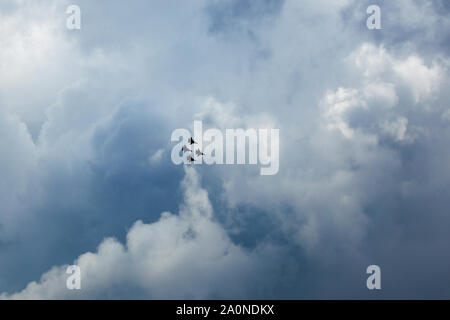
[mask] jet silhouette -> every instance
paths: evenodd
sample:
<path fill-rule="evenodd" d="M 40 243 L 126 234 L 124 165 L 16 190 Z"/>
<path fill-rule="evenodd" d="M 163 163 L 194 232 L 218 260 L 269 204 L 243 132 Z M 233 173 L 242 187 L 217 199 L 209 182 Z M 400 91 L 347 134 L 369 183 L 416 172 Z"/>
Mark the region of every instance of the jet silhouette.
<path fill-rule="evenodd" d="M 196 151 L 196 155 L 198 156 L 202 156 L 205 154 L 198 149 Z"/>
<path fill-rule="evenodd" d="M 189 148 L 188 149 L 186 145 L 183 145 L 182 149 L 183 153 L 190 151 L 191 151 Z"/>
<path fill-rule="evenodd" d="M 195 161 L 195 160 L 190 154 L 187 158 L 187 160 L 191 163 Z"/>
<path fill-rule="evenodd" d="M 190 145 L 194 144 L 198 144 L 193 140 L 192 136 L 188 141 Z"/>

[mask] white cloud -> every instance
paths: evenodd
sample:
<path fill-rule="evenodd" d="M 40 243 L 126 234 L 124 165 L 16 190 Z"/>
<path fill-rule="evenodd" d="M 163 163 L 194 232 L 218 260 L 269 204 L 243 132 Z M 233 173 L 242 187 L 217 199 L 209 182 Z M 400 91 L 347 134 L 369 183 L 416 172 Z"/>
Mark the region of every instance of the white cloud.
<path fill-rule="evenodd" d="M 354 131 L 348 124 L 345 117 L 348 112 L 355 108 L 362 108 L 367 107 L 364 101 L 358 97 L 358 91 L 355 89 L 339 88 L 334 92 L 328 92 L 325 98 L 326 108 L 324 115 L 327 121 L 327 128 L 331 130 L 336 129 L 340 131 L 344 137 L 349 138 L 353 138 Z"/>
<path fill-rule="evenodd" d="M 381 129 L 385 132 L 390 135 L 397 141 L 410 141 L 413 139 L 407 135 L 407 129 L 408 121 L 407 119 L 403 117 L 399 117 L 394 121 L 385 121 L 380 124 Z"/>
<path fill-rule="evenodd" d="M 23 291 L 11 295 L 3 293 L 0 297 L 4 299 L 51 299 L 74 298 L 119 297 L 131 289 L 140 298 L 203 298 L 215 296 L 243 297 L 246 289 L 242 284 L 248 280 L 249 272 L 257 266 L 257 257 L 233 244 L 221 226 L 213 221 L 213 210 L 206 191 L 201 188 L 198 175 L 194 168 L 186 168 L 186 176 L 182 183 L 185 194 L 184 202 L 177 216 L 168 212 L 162 213 L 160 220 L 150 225 L 138 220 L 128 232 L 125 246 L 113 238 L 106 238 L 99 246 L 97 252 L 81 254 L 74 263 L 81 267 L 81 290 L 68 290 L 65 286 L 68 275 L 65 272 L 67 266 L 54 267 L 43 275 L 39 282 L 30 282 Z"/>
<path fill-rule="evenodd" d="M 395 87 L 393 83 L 378 81 L 371 81 L 366 84 L 363 90 L 364 95 L 369 101 L 373 99 L 376 104 L 382 106 L 380 107 L 385 107 L 389 108 L 395 106 L 398 102 L 398 98 Z"/>
<path fill-rule="evenodd" d="M 395 234 L 402 234 L 410 242 L 416 240 L 402 227 L 420 221 L 421 216 L 403 220 L 400 206 L 409 213 L 418 209 L 396 193 L 401 188 L 407 196 L 434 194 L 449 182 L 445 174 L 447 135 L 436 119 L 450 119 L 448 113 L 433 114 L 433 103 L 448 106 L 444 83 L 448 75 L 439 57 L 446 54 L 446 46 L 421 48 L 422 34 L 435 41 L 450 20 L 445 16 L 433 15 L 430 6 L 400 0 L 383 19 L 386 31 L 390 21 L 399 18 L 400 35 L 395 31 L 377 35 L 360 30 L 362 10 L 352 1 L 285 1 L 279 12 L 256 22 L 232 7 L 224 14 L 235 13 L 237 18 L 225 16 L 225 24 L 215 31 L 207 9 L 211 1 L 191 1 L 174 9 L 170 2 L 152 5 L 152 10 L 140 10 L 149 3 L 140 0 L 120 9 L 114 6 L 106 15 L 98 2 L 85 2 L 81 9 L 105 28 L 90 28 L 87 22 L 80 33 L 65 33 L 64 7 L 54 7 L 59 1 L 20 1 L 21 10 L 0 19 L 0 41 L 6 49 L 0 52 L 1 115 L 0 126 L 1 173 L 0 198 L 3 204 L 0 216 L 1 240 L 20 239 L 10 251 L 1 250 L 0 284 L 17 287 L 17 283 L 49 267 L 25 253 L 60 232 L 65 235 L 77 226 L 67 226 L 65 217 L 78 219 L 82 231 L 97 229 L 99 216 L 111 213 L 108 223 L 117 224 L 111 233 L 94 231 L 89 236 L 112 234 L 132 221 L 115 220 L 116 215 L 133 213 L 130 208 L 111 208 L 107 203 L 125 183 L 142 189 L 135 179 L 162 196 L 161 182 L 174 177 L 176 166 L 161 172 L 161 176 L 146 176 L 148 166 L 133 167 L 133 163 L 160 162 L 163 144 L 149 159 L 146 127 L 163 132 L 190 125 L 198 117 L 212 127 L 280 127 L 280 173 L 269 179 L 248 166 L 203 167 L 211 184 L 224 186 L 210 195 L 216 202 L 225 199 L 233 211 L 226 213 L 227 228 L 240 228 L 243 235 L 258 243 L 257 233 L 284 240 L 289 248 L 306 249 L 306 261 L 320 266 L 355 265 L 355 257 L 363 257 L 362 246 L 373 248 L 380 240 L 371 233 L 380 232 L 402 249 Z M 138 222 L 129 230 L 126 244 L 110 238 L 102 242 L 97 253 L 86 253 L 77 259 L 84 275 L 81 293 L 65 289 L 65 267 L 56 267 L 15 297 L 203 297 L 223 294 L 229 297 L 255 297 L 257 291 L 247 282 L 258 266 L 271 263 L 233 244 L 216 220 L 205 190 L 198 188 L 193 177 L 185 179 L 186 200 L 178 215 L 164 213 L 159 221 L 149 224 Z M 122 107 L 129 100 L 144 104 L 143 109 L 168 117 L 156 124 L 154 119 Z M 275 223 L 255 232 L 236 223 L 248 218 L 253 226 L 255 212 Z M 433 201 L 421 201 L 428 221 L 442 222 Z M 62 255 L 39 245 L 50 266 Z M 304 280 L 297 269 L 294 277 L 273 277 L 272 282 Z M 357 20 L 357 32 L 345 17 L 349 9 Z M 141 206 L 148 206 L 148 192 L 133 200 Z M 60 250 L 74 250 L 70 241 L 55 245 Z M 16 270 L 26 264 L 23 276 L 16 272 L 12 280 L 8 270 Z M 256 13 L 263 1 L 248 2 Z M 41 237 L 40 227 L 48 224 L 47 237 Z M 379 249 L 378 256 L 387 259 L 390 253 Z M 234 22 L 245 32 L 236 36 Z M 124 172 L 117 180 L 115 164 Z M 143 146 L 143 152 L 134 157 L 133 151 Z M 395 46 L 382 40 L 395 37 Z M 39 236 L 28 236 L 33 227 Z M 329 282 L 342 284 L 339 276 Z M 322 274 L 309 279 L 320 282 Z M 402 148 L 408 142 L 408 156 Z M 132 16 L 132 24 L 122 22 Z M 39 122 L 32 131 L 31 121 Z M 88 248 L 93 247 L 84 233 Z M 91 170 L 97 179 L 89 180 Z M 429 132 L 429 139 L 424 139 L 423 132 Z M 427 181 L 437 182 L 431 189 Z M 288 257 L 276 261 L 285 264 Z"/>
<path fill-rule="evenodd" d="M 363 71 L 364 76 L 372 78 L 378 76 L 389 68 L 392 62 L 392 58 L 387 52 L 384 46 L 377 47 L 370 43 L 363 43 L 358 49 L 350 55 L 349 59 L 354 62 L 355 65 Z"/>
<path fill-rule="evenodd" d="M 371 83 L 368 85 L 367 92 L 370 95 L 374 93 L 382 94 L 390 98 L 393 103 L 397 102 L 390 87 L 392 83 L 386 85 L 381 89 L 380 84 L 376 84 L 379 79 L 389 77 L 394 81 L 396 80 L 391 76 L 398 76 L 409 89 L 416 103 L 423 102 L 423 100 L 429 98 L 434 93 L 438 91 L 442 81 L 443 73 L 443 67 L 434 61 L 430 67 L 425 64 L 421 58 L 413 54 L 408 56 L 407 58 L 397 57 L 389 53 L 383 45 L 377 46 L 370 43 L 364 43 L 349 56 L 349 60 L 354 62 L 355 66 L 361 70 L 363 74 Z"/>
<path fill-rule="evenodd" d="M 424 99 L 429 98 L 432 94 L 438 90 L 441 83 L 442 73 L 441 67 L 435 63 L 430 67 L 426 66 L 420 58 L 416 56 L 410 56 L 404 61 L 399 61 L 393 66 L 394 70 L 405 82 L 410 88 L 416 102 L 419 102 Z"/>
<path fill-rule="evenodd" d="M 155 164 L 161 161 L 163 155 L 165 150 L 163 149 L 158 149 L 155 153 L 149 156 L 149 160 L 151 164 Z"/>

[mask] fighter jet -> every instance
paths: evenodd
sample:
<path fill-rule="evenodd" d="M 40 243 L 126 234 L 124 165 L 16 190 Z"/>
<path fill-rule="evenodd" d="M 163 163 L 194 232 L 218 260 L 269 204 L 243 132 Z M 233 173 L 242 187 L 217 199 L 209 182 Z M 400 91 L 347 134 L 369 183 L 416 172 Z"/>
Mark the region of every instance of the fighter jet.
<path fill-rule="evenodd" d="M 183 145 L 182 149 L 183 153 L 185 153 L 191 151 L 186 145 Z"/>
<path fill-rule="evenodd" d="M 205 154 L 198 149 L 196 151 L 196 155 L 198 156 L 202 156 Z"/>
<path fill-rule="evenodd" d="M 195 161 L 195 160 L 190 154 L 187 158 L 187 160 L 191 163 Z"/>
<path fill-rule="evenodd" d="M 188 141 L 190 145 L 194 144 L 198 144 L 193 140 L 192 136 Z"/>

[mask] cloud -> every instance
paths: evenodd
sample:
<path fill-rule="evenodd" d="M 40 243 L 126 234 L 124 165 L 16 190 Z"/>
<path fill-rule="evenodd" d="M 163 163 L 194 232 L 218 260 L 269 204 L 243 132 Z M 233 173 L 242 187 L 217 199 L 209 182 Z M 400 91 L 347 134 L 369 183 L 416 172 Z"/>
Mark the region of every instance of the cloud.
<path fill-rule="evenodd" d="M 16 293 L 48 271 L 40 281 L 29 286 L 22 294 L 67 298 L 128 297 L 373 298 L 364 286 L 366 266 L 377 262 L 382 268 L 383 290 L 378 297 L 449 297 L 447 284 L 449 260 L 445 254 L 449 224 L 446 188 L 450 180 L 449 154 L 449 86 L 448 7 L 444 2 L 423 3 L 403 1 L 381 3 L 383 30 L 367 30 L 364 17 L 369 1 L 192 1 L 182 4 L 169 1 L 155 4 L 137 0 L 124 7 L 122 1 L 78 1 L 83 13 L 82 30 L 72 32 L 64 28 L 68 1 L 2 1 L 0 41 L 6 49 L 0 53 L 0 165 L 0 201 L 0 292 Z M 280 128 L 280 170 L 276 176 L 261 177 L 255 166 L 196 166 L 203 182 L 200 188 L 188 171 L 186 180 L 195 186 L 178 186 L 184 174 L 182 167 L 173 165 L 165 156 L 173 128 L 188 128 L 199 118 L 210 128 Z M 66 290 L 64 265 L 75 259 L 85 270 L 82 292 Z"/>
<path fill-rule="evenodd" d="M 382 130 L 383 130 L 390 135 L 396 140 L 398 141 L 409 140 L 406 134 L 408 121 L 406 118 L 401 117 L 392 122 L 383 122 L 381 125 Z"/>
<path fill-rule="evenodd" d="M 384 46 L 376 47 L 372 44 L 366 43 L 352 54 L 350 59 L 354 61 L 355 65 L 363 71 L 365 76 L 373 81 L 378 77 L 385 75 L 390 72 L 395 76 L 399 77 L 410 90 L 416 103 L 420 102 L 424 99 L 428 98 L 439 89 L 442 81 L 443 71 L 443 65 L 441 67 L 435 60 L 429 68 L 420 57 L 413 55 L 408 56 L 406 59 L 402 58 L 397 58 L 388 53 Z M 375 90 L 372 83 L 368 90 Z"/>
<path fill-rule="evenodd" d="M 164 149 L 159 149 L 152 155 L 149 158 L 150 163 L 154 163 L 153 164 L 160 162 L 164 153 Z"/>
<path fill-rule="evenodd" d="M 95 253 L 84 253 L 73 262 L 81 268 L 82 280 L 82 291 L 70 291 L 65 286 L 67 275 L 65 271 L 67 266 L 54 267 L 43 275 L 38 283 L 31 281 L 23 291 L 12 295 L 2 294 L 3 299 L 51 299 L 74 298 L 134 298 L 167 298 L 244 297 L 245 286 L 240 285 L 246 282 L 249 274 L 256 266 L 256 260 L 252 254 L 233 244 L 222 227 L 213 220 L 213 210 L 206 191 L 201 188 L 198 175 L 194 168 L 185 168 L 186 175 L 182 183 L 185 196 L 179 214 L 175 215 L 165 211 L 157 222 L 146 224 L 138 220 L 128 232 L 125 245 L 112 238 L 104 239 Z M 126 295 L 131 292 L 131 296 Z"/>
<path fill-rule="evenodd" d="M 438 65 L 434 64 L 430 67 L 427 67 L 419 57 L 411 56 L 405 61 L 397 63 L 394 67 L 395 72 L 406 82 L 411 89 L 415 100 L 417 102 L 424 98 L 426 98 L 438 90 L 441 82 L 441 69 Z"/>

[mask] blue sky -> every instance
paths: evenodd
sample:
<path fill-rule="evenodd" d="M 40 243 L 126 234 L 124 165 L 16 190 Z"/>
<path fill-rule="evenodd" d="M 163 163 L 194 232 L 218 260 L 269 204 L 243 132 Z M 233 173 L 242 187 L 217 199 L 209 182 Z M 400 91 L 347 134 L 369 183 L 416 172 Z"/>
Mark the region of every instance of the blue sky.
<path fill-rule="evenodd" d="M 363 298 L 450 298 L 449 214 L 450 154 L 449 64 L 450 8 L 446 1 L 321 1 L 226 0 L 218 1 L 102 1 L 3 0 L 0 9 L 0 298 L 75 299 L 117 298 L 124 299 L 181 298 Z M 170 161 L 170 133 L 177 128 L 192 128 L 193 120 L 202 120 L 206 127 L 221 128 L 280 128 L 280 170 L 275 176 L 261 176 L 255 166 L 176 166 Z M 366 267 L 372 264 L 381 266 L 382 290 L 370 292 L 366 287 Z M 68 290 L 65 286 L 67 265 L 78 264 L 82 271 L 82 290 Z M 82 11 L 81 30 L 67 30 L 65 9 L 75 3 Z M 368 30 L 366 8 L 372 4 L 380 5 L 382 30 Z"/>

